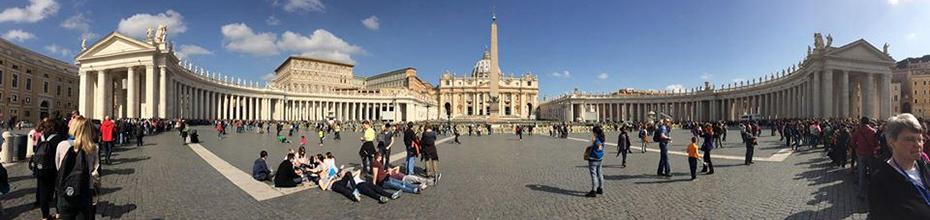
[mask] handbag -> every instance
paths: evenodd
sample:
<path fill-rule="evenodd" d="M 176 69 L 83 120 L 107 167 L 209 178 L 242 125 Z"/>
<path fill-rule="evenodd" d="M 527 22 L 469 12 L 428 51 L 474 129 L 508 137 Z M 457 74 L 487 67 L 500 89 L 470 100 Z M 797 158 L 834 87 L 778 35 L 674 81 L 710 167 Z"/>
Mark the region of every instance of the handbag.
<path fill-rule="evenodd" d="M 590 156 L 593 150 L 594 145 L 589 145 L 591 146 L 587 146 L 584 151 L 583 158 L 585 160 L 590 160 Z"/>

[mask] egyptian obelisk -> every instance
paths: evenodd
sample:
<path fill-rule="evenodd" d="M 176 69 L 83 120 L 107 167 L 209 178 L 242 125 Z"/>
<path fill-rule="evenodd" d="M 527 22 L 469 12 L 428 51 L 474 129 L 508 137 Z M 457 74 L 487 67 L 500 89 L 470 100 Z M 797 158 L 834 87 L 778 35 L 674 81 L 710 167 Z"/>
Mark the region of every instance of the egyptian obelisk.
<path fill-rule="evenodd" d="M 499 63 L 498 56 L 497 31 L 496 16 L 492 14 L 491 33 L 490 53 L 491 67 L 489 79 L 490 105 L 490 111 L 489 113 L 491 122 L 496 122 L 499 116 L 500 103 L 499 96 L 499 83 L 502 75 Z"/>

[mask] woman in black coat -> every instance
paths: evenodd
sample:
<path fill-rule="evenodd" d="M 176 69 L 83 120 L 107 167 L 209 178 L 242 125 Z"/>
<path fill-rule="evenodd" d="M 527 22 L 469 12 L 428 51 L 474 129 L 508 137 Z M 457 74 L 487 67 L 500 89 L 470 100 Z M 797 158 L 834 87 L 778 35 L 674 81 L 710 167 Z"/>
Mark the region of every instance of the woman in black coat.
<path fill-rule="evenodd" d="M 872 160 L 872 170 L 869 187 L 869 219 L 930 219 L 930 168 L 921 155 L 924 140 L 921 134 L 922 127 L 916 118 L 911 114 L 905 113 L 889 118 L 883 134 L 887 138 L 892 157 L 886 160 L 876 158 Z"/>

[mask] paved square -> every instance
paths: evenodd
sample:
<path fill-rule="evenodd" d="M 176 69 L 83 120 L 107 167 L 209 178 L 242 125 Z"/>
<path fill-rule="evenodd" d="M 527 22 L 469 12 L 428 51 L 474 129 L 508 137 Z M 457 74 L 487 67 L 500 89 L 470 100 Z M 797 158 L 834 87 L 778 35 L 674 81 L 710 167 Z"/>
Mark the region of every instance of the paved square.
<path fill-rule="evenodd" d="M 489 136 L 461 136 L 462 144 L 445 143 L 439 146 L 443 178 L 440 184 L 418 195 L 404 194 L 400 199 L 381 205 L 367 198 L 356 204 L 336 193 L 311 189 L 288 193 L 270 199 L 258 201 L 229 180 L 188 146 L 182 145 L 175 132 L 146 138 L 144 147 L 126 146 L 117 148 L 113 165 L 103 165 L 103 184 L 98 211 L 105 218 L 148 219 L 195 219 L 366 218 L 410 219 L 414 218 L 445 219 L 576 219 L 580 218 L 661 219 L 865 219 L 865 205 L 855 199 L 855 187 L 845 169 L 832 168 L 819 149 L 791 154 L 782 161 L 758 162 L 751 166 L 743 166 L 741 160 L 715 158 L 716 174 L 699 176 L 697 181 L 689 182 L 685 156 L 669 155 L 674 178 L 655 177 L 658 154 L 653 152 L 629 154 L 627 168 L 620 168 L 615 147 L 608 148 L 605 164 L 605 195 L 597 198 L 582 197 L 591 187 L 586 165 L 579 155 L 588 142 L 572 139 L 558 139 L 543 135 L 525 136 L 522 141 L 512 134 L 497 134 Z M 300 135 L 312 136 L 307 131 L 291 137 L 292 144 L 277 143 L 269 134 L 231 133 L 224 140 L 218 140 L 210 127 L 199 127 L 203 148 L 244 173 L 250 173 L 252 162 L 263 148 L 269 152 L 269 166 L 276 167 L 289 147 L 295 149 Z M 13 188 L 12 193 L 2 196 L 7 218 L 36 219 L 39 215 L 38 209 L 33 209 L 35 182 L 22 162 L 9 166 Z M 321 150 L 314 138 L 310 139 L 309 153 L 333 152 L 339 164 L 356 167 L 358 163 L 359 133 L 345 132 L 341 141 L 333 141 L 330 134 Z M 735 131 L 730 131 L 727 147 L 713 151 L 717 155 L 742 157 L 744 150 Z M 761 158 L 771 157 L 782 148 L 775 137 L 763 135 L 756 154 Z M 690 134 L 683 130 L 674 130 L 671 151 L 682 151 Z M 588 140 L 588 134 L 572 134 L 573 138 Z M 615 143 L 617 133 L 608 133 L 608 142 Z M 394 153 L 402 152 L 402 143 L 398 140 Z M 656 149 L 655 142 L 648 147 Z"/>

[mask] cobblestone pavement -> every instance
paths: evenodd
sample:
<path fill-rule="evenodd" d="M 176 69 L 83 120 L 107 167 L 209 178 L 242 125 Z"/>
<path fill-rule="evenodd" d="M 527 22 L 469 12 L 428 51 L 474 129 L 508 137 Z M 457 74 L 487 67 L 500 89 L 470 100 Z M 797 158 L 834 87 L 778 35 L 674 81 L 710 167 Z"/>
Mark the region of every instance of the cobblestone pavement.
<path fill-rule="evenodd" d="M 282 218 L 315 219 L 351 218 L 356 219 L 410 219 L 415 218 L 446 219 L 783 219 L 865 219 L 865 206 L 855 198 L 854 178 L 844 170 L 830 166 L 819 149 L 794 153 L 782 162 L 759 162 L 749 167 L 736 160 L 715 160 L 716 174 L 699 176 L 697 181 L 690 181 L 685 156 L 669 156 L 674 178 L 655 177 L 658 153 L 630 153 L 626 168 L 620 168 L 615 149 L 609 149 L 604 164 L 605 194 L 597 198 L 582 197 L 591 187 L 585 161 L 580 158 L 586 142 L 537 135 L 524 137 L 522 141 L 510 133 L 476 137 L 462 136 L 462 145 L 447 143 L 439 147 L 443 177 L 439 184 L 418 195 L 405 194 L 398 200 L 382 205 L 367 197 L 356 204 L 336 193 L 311 189 L 259 202 L 231 183 L 179 141 L 174 132 L 146 138 L 147 146 L 121 146 L 114 155 L 114 165 L 104 165 L 103 187 L 97 212 L 106 218 L 147 219 L 278 219 Z M 210 128 L 200 127 L 203 146 L 246 173 L 262 148 L 269 151 L 269 166 L 275 168 L 288 148 L 294 148 L 300 136 L 292 138 L 293 144 L 277 144 L 269 134 L 231 133 L 227 139 L 218 140 Z M 9 167 L 13 191 L 2 196 L 7 218 L 37 219 L 40 211 L 32 208 L 35 184 L 24 164 L 15 164 Z M 358 163 L 358 133 L 345 133 L 341 142 L 333 142 L 329 136 L 322 150 L 314 138 L 310 139 L 309 153 L 333 152 L 339 164 L 353 165 Z M 742 156 L 744 151 L 732 130 L 727 148 L 716 150 L 715 154 Z M 768 157 L 781 148 L 772 144 L 778 137 L 762 136 L 757 156 Z M 672 150 L 683 150 L 688 133 L 675 130 Z M 401 152 L 402 146 L 398 139 L 394 152 Z M 616 142 L 616 134 L 608 134 L 610 142 Z M 588 138 L 583 134 L 576 134 L 577 138 Z"/>

